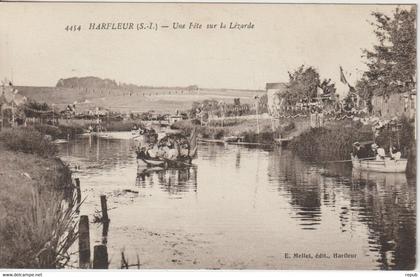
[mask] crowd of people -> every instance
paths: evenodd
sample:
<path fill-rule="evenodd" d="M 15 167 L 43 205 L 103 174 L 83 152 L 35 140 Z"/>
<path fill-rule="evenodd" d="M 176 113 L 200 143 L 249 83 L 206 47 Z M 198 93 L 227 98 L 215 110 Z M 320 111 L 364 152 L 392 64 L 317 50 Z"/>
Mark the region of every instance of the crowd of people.
<path fill-rule="evenodd" d="M 149 129 L 145 129 L 139 128 L 139 134 L 140 134 L 137 147 L 137 152 L 140 158 L 162 159 L 169 160 L 173 161 L 189 157 L 190 147 L 188 140 L 184 137 L 180 135 L 167 135 L 159 140 L 158 139 L 158 134 L 153 128 Z"/>

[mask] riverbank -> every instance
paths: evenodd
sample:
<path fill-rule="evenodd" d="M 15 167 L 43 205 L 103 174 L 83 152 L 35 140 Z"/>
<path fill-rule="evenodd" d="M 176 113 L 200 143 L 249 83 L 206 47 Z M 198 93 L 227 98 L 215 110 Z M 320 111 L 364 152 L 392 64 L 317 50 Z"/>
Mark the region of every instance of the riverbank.
<path fill-rule="evenodd" d="M 295 128 L 294 123 L 290 122 L 285 122 L 281 124 L 273 130 L 273 122 L 269 119 L 261 119 L 257 121 L 256 119 L 236 119 L 238 120 L 224 122 L 223 125 L 219 122 L 212 125 L 201 126 L 198 122 L 191 120 L 186 120 L 175 122 L 171 127 L 175 129 L 181 130 L 187 135 L 191 133 L 195 127 L 200 137 L 204 139 L 219 140 L 225 137 L 234 136 L 241 137 L 243 142 L 250 143 L 273 144 L 275 143 L 275 139 L 283 136 Z"/>
<path fill-rule="evenodd" d="M 94 120 L 68 119 L 70 120 L 60 120 L 59 127 L 66 131 L 67 129 L 71 131 L 72 130 L 79 132 L 84 130 L 88 130 L 89 127 L 92 127 L 96 131 L 98 126 L 100 126 L 101 131 L 116 132 L 131 131 L 134 125 L 138 126 L 142 124 L 140 120 L 128 119 L 130 120 L 109 121 L 105 120 L 99 124 Z"/>
<path fill-rule="evenodd" d="M 74 203 L 71 172 L 56 156 L 57 152 L 56 146 L 41 133 L 32 128 L 17 128 L 0 131 L 0 185 L 2 193 L 0 195 L 0 226 L 0 268 L 61 268 L 66 266 L 69 258 L 68 250 L 77 238 L 76 223 L 73 211 Z"/>
<path fill-rule="evenodd" d="M 330 124 L 326 127 L 309 129 L 293 139 L 289 144 L 289 148 L 299 156 L 305 159 L 318 162 L 336 160 L 349 160 L 349 155 L 353 150 L 352 144 L 357 141 L 362 142 L 373 142 L 372 126 L 349 121 L 347 124 Z M 395 145 L 399 144 L 403 156 L 409 160 L 407 171 L 407 175 L 415 175 L 416 165 L 416 142 L 414 136 L 414 122 L 402 117 L 400 130 L 396 132 L 386 128 L 378 132 L 378 136 L 375 138 L 375 142 L 387 151 L 391 144 Z"/>
<path fill-rule="evenodd" d="M 35 129 L 41 133 L 45 135 L 49 135 L 53 140 L 58 139 L 64 139 L 73 138 L 78 135 L 84 133 L 85 127 L 80 125 L 75 124 L 73 125 L 57 125 L 59 126 L 44 124 L 35 124 L 30 126 L 31 127 Z"/>

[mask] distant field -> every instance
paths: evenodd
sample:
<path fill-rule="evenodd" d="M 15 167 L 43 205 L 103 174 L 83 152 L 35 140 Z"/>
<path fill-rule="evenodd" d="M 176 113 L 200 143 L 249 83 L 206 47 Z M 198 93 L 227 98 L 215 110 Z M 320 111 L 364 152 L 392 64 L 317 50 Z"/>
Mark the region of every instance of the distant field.
<path fill-rule="evenodd" d="M 104 107 L 115 111 L 128 112 L 126 111 L 139 112 L 143 112 L 152 110 L 171 113 L 178 109 L 179 110 L 189 109 L 194 101 L 202 101 L 206 99 L 211 99 L 222 100 L 228 103 L 233 103 L 233 98 L 240 98 L 242 103 L 251 103 L 254 95 L 262 95 L 264 91 L 239 90 L 227 89 L 203 89 L 195 90 L 164 88 L 147 88 L 135 90 L 118 89 L 78 88 L 35 87 L 17 87 L 22 95 L 34 100 L 51 104 L 59 108 L 63 108 L 67 105 L 77 102 L 77 109 L 82 110 L 91 109 L 95 107 Z"/>

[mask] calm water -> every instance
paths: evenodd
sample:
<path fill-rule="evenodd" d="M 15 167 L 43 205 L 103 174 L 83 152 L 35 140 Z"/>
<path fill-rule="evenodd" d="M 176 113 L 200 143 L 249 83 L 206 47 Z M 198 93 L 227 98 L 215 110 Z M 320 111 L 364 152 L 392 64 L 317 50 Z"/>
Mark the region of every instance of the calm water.
<path fill-rule="evenodd" d="M 74 174 L 80 177 L 83 195 L 86 199 L 81 212 L 92 217 L 100 207 L 99 194 L 106 194 L 108 198 L 109 214 L 111 220 L 107 244 L 112 268 L 119 268 L 122 250 L 130 262 L 135 264 L 138 254 L 142 268 L 240 268 L 255 269 L 259 268 L 276 269 L 411 269 L 415 266 L 416 238 L 415 202 L 416 196 L 415 180 L 408 180 L 404 174 L 391 174 L 352 172 L 350 164 L 331 164 L 326 167 L 312 165 L 301 160 L 288 151 L 280 148 L 268 150 L 229 145 L 203 144 L 199 146 L 199 156 L 194 162 L 195 166 L 178 170 L 143 171 L 137 164 L 130 140 L 84 137 L 60 146 L 63 158 L 80 166 L 80 171 Z M 92 245 L 101 243 L 101 225 L 91 224 Z"/>

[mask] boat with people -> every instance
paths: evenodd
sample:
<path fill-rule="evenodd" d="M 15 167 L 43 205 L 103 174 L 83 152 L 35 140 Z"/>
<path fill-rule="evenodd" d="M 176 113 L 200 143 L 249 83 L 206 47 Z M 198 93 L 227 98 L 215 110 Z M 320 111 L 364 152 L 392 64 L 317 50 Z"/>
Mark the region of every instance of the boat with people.
<path fill-rule="evenodd" d="M 189 138 L 179 133 L 168 133 L 160 139 L 158 135 L 153 129 L 143 129 L 141 132 L 136 149 L 137 159 L 139 166 L 156 167 L 162 167 L 166 168 L 171 167 L 180 167 L 189 166 L 192 164 L 192 160 L 197 156 L 197 136 L 195 128 Z"/>
<path fill-rule="evenodd" d="M 243 136 L 226 136 L 228 137 L 224 137 L 223 140 L 226 143 L 230 143 L 243 142 L 244 138 Z"/>
<path fill-rule="evenodd" d="M 358 142 L 353 143 L 354 150 L 351 154 L 351 159 L 353 168 L 361 170 L 373 171 L 380 172 L 401 173 L 406 171 L 407 165 L 407 159 L 401 157 L 401 153 L 397 147 L 390 146 L 389 152 L 389 156 L 386 156 L 385 151 L 382 147 L 380 147 L 375 143 L 371 144 L 370 150 L 366 150 L 366 144 L 364 147 Z"/>
<path fill-rule="evenodd" d="M 407 159 L 394 160 L 387 157 L 387 158 L 383 160 L 369 159 L 359 159 L 356 157 L 352 157 L 352 162 L 353 168 L 363 170 L 367 170 L 379 172 L 384 172 L 401 173 L 406 171 L 407 163 Z"/>

